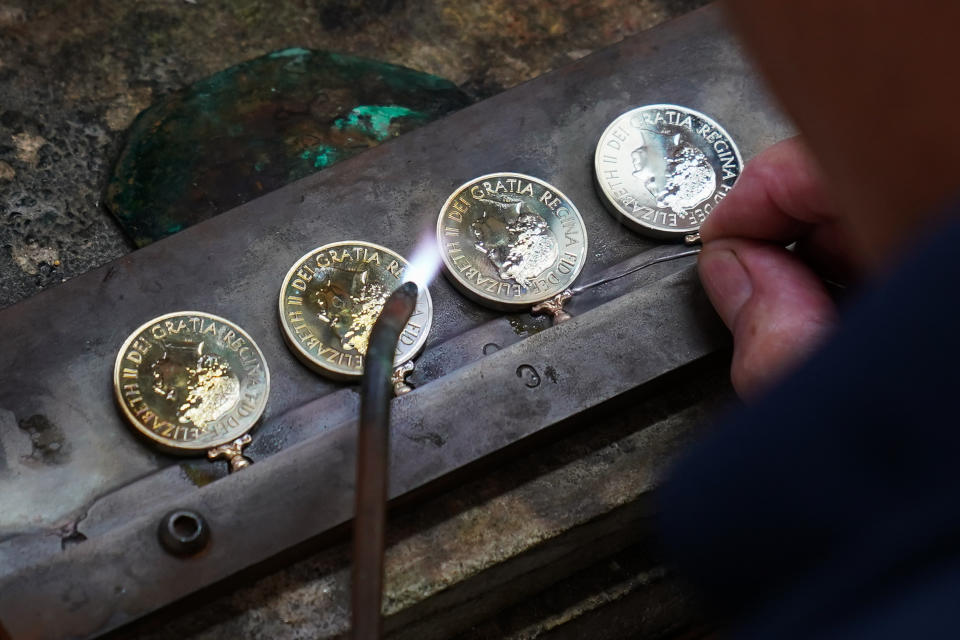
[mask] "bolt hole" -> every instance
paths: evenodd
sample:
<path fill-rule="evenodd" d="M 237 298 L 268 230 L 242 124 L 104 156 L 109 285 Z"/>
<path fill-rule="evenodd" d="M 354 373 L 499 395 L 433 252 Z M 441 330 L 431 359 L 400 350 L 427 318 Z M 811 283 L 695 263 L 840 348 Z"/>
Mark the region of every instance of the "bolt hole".
<path fill-rule="evenodd" d="M 163 516 L 159 524 L 158 531 L 159 542 L 170 554 L 181 556 L 189 556 L 197 553 L 206 547 L 210 540 L 210 534 L 209 527 L 202 515 L 191 510 L 181 509 L 169 512 Z"/>
<path fill-rule="evenodd" d="M 184 514 L 180 514 L 174 520 L 172 524 L 172 528 L 175 535 L 182 540 L 186 541 L 195 538 L 199 532 L 200 528 L 199 522 L 192 516 Z"/>

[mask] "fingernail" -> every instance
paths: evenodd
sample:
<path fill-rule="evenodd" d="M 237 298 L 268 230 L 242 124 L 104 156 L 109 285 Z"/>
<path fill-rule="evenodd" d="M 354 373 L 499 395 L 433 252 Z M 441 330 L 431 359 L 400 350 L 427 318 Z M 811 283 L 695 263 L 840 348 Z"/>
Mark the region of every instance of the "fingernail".
<path fill-rule="evenodd" d="M 705 248 L 699 257 L 698 266 L 700 277 L 708 296 L 724 323 L 732 329 L 740 310 L 753 294 L 753 288 L 749 275 L 733 251 L 726 249 L 715 249 Z"/>

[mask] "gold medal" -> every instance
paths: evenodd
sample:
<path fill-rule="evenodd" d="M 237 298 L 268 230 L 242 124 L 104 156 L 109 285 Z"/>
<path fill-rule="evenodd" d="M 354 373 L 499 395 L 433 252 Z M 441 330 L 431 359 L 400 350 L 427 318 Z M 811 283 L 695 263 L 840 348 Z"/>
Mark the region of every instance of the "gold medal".
<path fill-rule="evenodd" d="M 230 321 L 207 313 L 188 311 L 167 314 L 149 321 L 132 333 L 121 347 L 114 367 L 114 390 L 121 410 L 137 432 L 162 450 L 177 454 L 194 454 L 206 451 L 210 458 L 226 456 L 234 470 L 250 464 L 241 454 L 242 447 L 251 441 L 248 434 L 264 411 L 269 393 L 269 373 L 263 354 L 250 336 Z"/>
<path fill-rule="evenodd" d="M 408 264 L 405 259 L 385 247 L 363 241 L 344 241 L 324 245 L 306 254 L 295 263 L 282 282 L 279 303 L 280 320 L 283 336 L 293 353 L 310 368 L 331 378 L 342 380 L 358 379 L 362 375 L 369 334 L 388 296 L 403 283 Z M 398 368 L 406 364 L 406 373 L 412 368 L 410 361 L 424 346 L 432 321 L 432 301 L 427 287 L 421 287 L 414 312 L 400 337 L 394 363 Z"/>

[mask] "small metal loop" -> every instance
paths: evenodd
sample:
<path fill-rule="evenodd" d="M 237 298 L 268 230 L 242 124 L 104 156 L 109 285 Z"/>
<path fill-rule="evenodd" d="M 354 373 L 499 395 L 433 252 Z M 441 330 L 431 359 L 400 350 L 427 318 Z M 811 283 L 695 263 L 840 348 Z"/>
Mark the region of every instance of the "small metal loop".
<path fill-rule="evenodd" d="M 230 470 L 231 473 L 247 467 L 252 464 L 252 460 L 240 454 L 232 456 L 229 460 Z"/>
<path fill-rule="evenodd" d="M 391 377 L 395 396 L 401 396 L 412 391 L 413 387 L 406 381 L 406 377 L 415 369 L 415 363 L 411 360 L 395 368 Z"/>
<path fill-rule="evenodd" d="M 229 443 L 214 448 L 207 451 L 207 455 L 210 460 L 214 460 L 221 457 L 226 458 L 229 463 L 231 473 L 250 466 L 253 462 L 249 459 L 242 455 L 243 448 L 251 443 L 253 438 L 248 434 Z"/>
<path fill-rule="evenodd" d="M 569 289 L 563 291 L 551 298 L 536 305 L 531 308 L 531 313 L 535 315 L 540 314 L 550 315 L 552 319 L 552 324 L 556 325 L 571 319 L 572 317 L 569 313 L 564 310 L 565 303 L 573 296 L 573 292 Z"/>

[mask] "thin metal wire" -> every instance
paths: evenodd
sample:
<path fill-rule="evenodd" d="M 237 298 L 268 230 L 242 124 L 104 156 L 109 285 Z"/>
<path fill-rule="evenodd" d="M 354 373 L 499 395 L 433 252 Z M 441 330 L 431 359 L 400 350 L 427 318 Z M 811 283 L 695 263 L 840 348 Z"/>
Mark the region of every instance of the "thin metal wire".
<path fill-rule="evenodd" d="M 571 293 L 575 295 L 591 288 L 605 284 L 632 274 L 638 271 L 653 265 L 693 255 L 700 253 L 701 247 L 696 248 L 674 254 L 654 258 L 648 261 L 632 267 L 621 273 L 606 277 L 596 281 L 575 287 L 570 289 Z"/>

